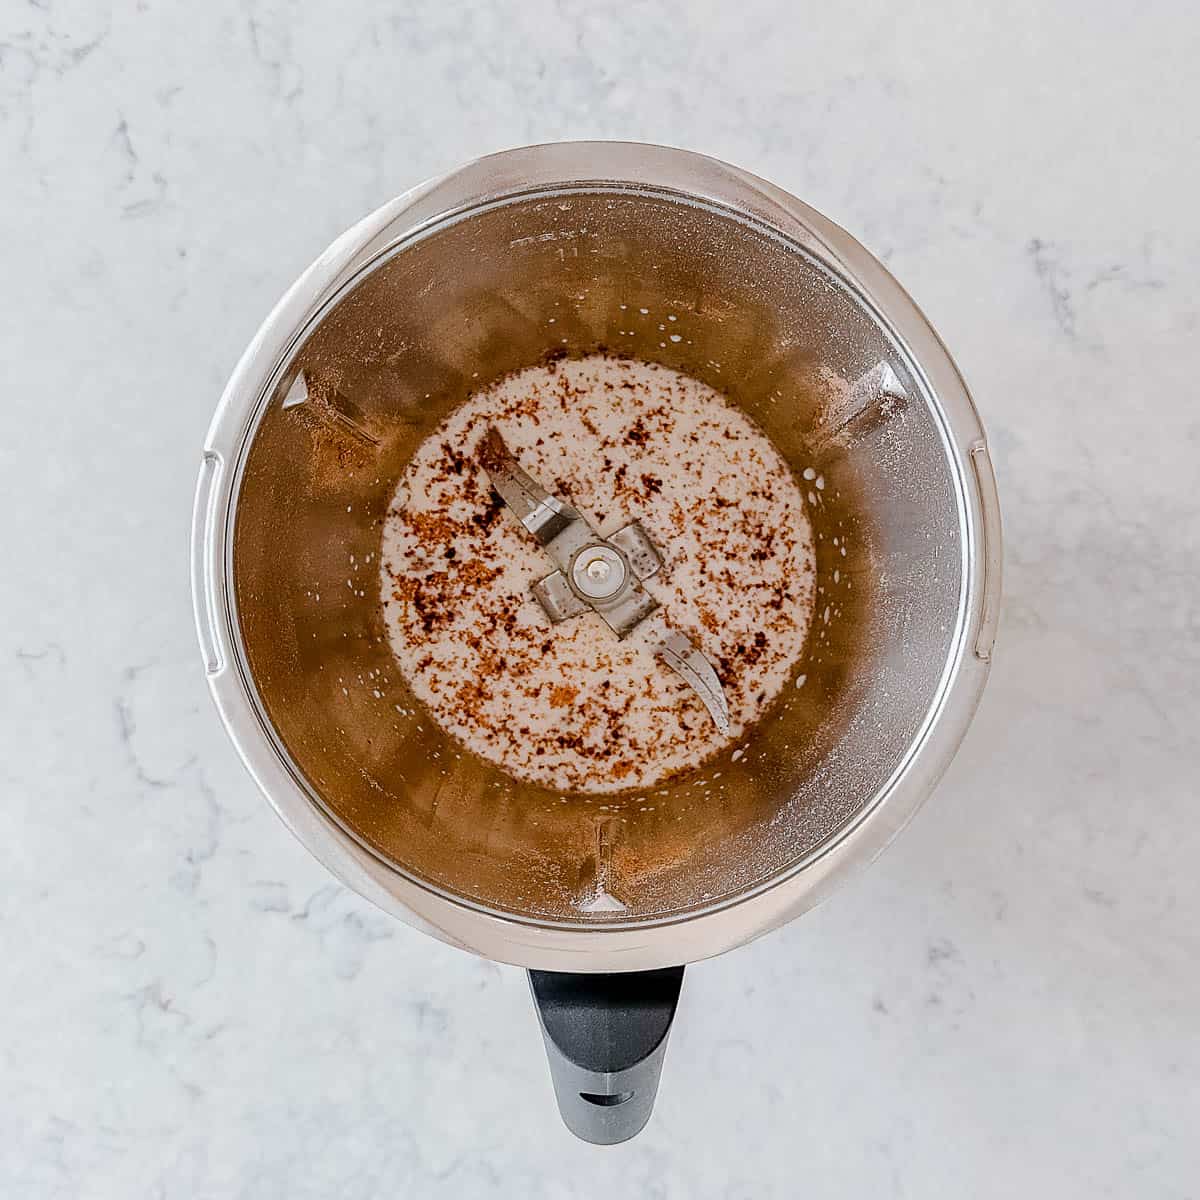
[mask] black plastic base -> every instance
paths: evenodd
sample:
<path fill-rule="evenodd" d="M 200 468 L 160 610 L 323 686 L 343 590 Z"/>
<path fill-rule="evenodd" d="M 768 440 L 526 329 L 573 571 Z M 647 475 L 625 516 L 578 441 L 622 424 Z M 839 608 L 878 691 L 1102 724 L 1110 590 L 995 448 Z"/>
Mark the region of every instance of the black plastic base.
<path fill-rule="evenodd" d="M 598 1144 L 614 1144 L 631 1138 L 644 1127 L 652 1111 L 667 1043 L 682 984 L 683 966 L 651 971 L 614 974 L 581 974 L 529 971 L 530 982 L 543 1033 L 560 1112 L 567 1127 L 583 1140 Z"/>

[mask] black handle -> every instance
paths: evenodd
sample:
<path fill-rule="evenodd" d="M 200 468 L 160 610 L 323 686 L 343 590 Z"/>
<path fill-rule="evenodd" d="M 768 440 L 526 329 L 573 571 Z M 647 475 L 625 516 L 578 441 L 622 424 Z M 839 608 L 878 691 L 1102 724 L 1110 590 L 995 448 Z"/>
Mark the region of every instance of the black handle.
<path fill-rule="evenodd" d="M 529 970 L 531 988 L 543 1034 L 560 1112 L 567 1127 L 581 1139 L 597 1144 L 614 1144 L 631 1138 L 644 1127 L 652 1110 L 685 969 L 681 966 L 650 971 L 613 974 L 579 974 Z"/>

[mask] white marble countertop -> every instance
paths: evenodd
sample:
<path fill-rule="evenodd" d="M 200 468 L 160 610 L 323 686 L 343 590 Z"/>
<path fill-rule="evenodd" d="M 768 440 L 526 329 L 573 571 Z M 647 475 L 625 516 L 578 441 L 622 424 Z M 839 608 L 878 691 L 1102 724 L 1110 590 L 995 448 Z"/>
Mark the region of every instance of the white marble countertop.
<path fill-rule="evenodd" d="M 1187 4 L 877 2 L 831 10 L 780 3 L 273 4 L 233 0 L 189 4 L 14 1 L 0 11 L 3 268 L 0 327 L 8 432 L 0 444 L 7 517 L 1 590 L 0 850 L 0 1194 L 16 1197 L 581 1197 L 620 1194 L 665 1200 L 860 1197 L 1195 1197 L 1200 1106 L 1200 699 L 1200 535 L 1198 18 Z M 578 1144 L 559 1126 L 523 975 L 432 943 L 337 887 L 272 816 L 238 763 L 208 699 L 191 623 L 186 544 L 199 447 L 223 380 L 284 286 L 347 224 L 422 177 L 507 144 L 589 135 L 660 141 L 714 153 L 773 179 L 847 226 L 886 260 L 934 320 L 970 381 L 994 441 L 1006 526 L 1006 598 L 992 684 L 957 762 L 916 821 L 875 867 L 786 931 L 690 971 L 655 1117 L 640 1139 L 613 1151 Z"/>

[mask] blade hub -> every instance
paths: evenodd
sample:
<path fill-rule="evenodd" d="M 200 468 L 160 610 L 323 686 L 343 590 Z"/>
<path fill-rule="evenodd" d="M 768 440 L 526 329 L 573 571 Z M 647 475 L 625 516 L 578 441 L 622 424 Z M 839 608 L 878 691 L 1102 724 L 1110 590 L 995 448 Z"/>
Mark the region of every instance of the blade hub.
<path fill-rule="evenodd" d="M 615 548 L 603 543 L 598 543 L 584 547 L 575 557 L 569 576 L 574 590 L 585 600 L 604 600 L 616 595 L 624 586 L 629 573 L 623 557 Z"/>

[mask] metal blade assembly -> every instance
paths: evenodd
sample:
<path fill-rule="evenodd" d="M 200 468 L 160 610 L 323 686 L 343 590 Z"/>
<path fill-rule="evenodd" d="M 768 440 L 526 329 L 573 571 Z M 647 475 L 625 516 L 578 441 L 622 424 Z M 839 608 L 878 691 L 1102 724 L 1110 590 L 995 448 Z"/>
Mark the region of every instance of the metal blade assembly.
<path fill-rule="evenodd" d="M 477 455 L 494 488 L 522 525 L 535 537 L 556 569 L 532 585 L 533 593 L 553 623 L 561 622 L 591 610 L 598 614 L 619 638 L 624 638 L 660 605 L 642 585 L 662 569 L 662 558 L 642 527 L 634 521 L 604 539 L 574 507 L 550 493 L 522 469 L 497 430 L 489 427 Z M 718 729 L 726 735 L 730 728 L 728 701 L 710 660 L 683 634 L 671 628 L 655 651 L 657 657 L 684 679 L 702 701 Z"/>

